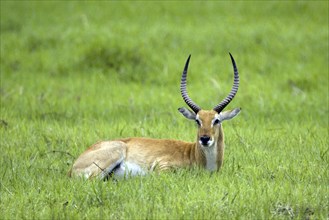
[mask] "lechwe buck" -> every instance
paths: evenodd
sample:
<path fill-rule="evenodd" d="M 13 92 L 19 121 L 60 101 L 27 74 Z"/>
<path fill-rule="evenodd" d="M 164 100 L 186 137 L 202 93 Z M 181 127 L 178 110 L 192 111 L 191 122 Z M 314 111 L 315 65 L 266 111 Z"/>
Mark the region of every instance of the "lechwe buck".
<path fill-rule="evenodd" d="M 188 119 L 194 120 L 198 126 L 196 142 L 191 143 L 178 140 L 139 138 L 141 137 L 116 139 L 111 141 L 102 141 L 93 145 L 78 157 L 69 173 L 70 176 L 79 176 L 87 178 L 92 178 L 97 177 L 101 179 L 107 178 L 113 176 L 142 175 L 154 170 L 163 170 L 172 168 L 183 167 L 201 166 L 210 171 L 214 171 L 219 170 L 223 163 L 224 149 L 224 135 L 222 126 L 222 122 L 234 118 L 240 111 L 240 107 L 229 111 L 222 111 L 231 101 L 237 93 L 239 84 L 239 77 L 237 68 L 234 59 L 230 53 L 234 74 L 234 81 L 233 86 L 228 96 L 211 110 L 203 110 L 195 103 L 191 99 L 188 95 L 186 87 L 188 66 L 190 59 L 190 55 L 187 59 L 181 80 L 180 88 L 182 97 L 191 110 L 184 108 L 178 108 L 179 112 Z"/>

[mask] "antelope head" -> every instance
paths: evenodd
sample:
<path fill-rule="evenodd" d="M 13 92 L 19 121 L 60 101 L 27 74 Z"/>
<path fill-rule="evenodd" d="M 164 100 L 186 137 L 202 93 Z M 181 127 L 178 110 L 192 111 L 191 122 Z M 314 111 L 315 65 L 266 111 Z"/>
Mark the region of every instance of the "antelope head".
<path fill-rule="evenodd" d="M 239 84 L 239 77 L 237 68 L 234 59 L 230 53 L 231 60 L 233 65 L 234 75 L 234 82 L 231 90 L 227 97 L 223 100 L 211 110 L 204 110 L 199 107 L 188 95 L 186 87 L 187 81 L 187 74 L 190 57 L 191 55 L 187 59 L 184 70 L 182 75 L 180 88 L 182 97 L 191 110 L 184 108 L 180 108 L 178 109 L 186 118 L 191 120 L 195 120 L 198 126 L 197 139 L 197 145 L 205 153 L 209 152 L 210 148 L 217 148 L 210 151 L 212 152 L 219 151 L 223 155 L 224 141 L 223 130 L 221 125 L 223 121 L 231 119 L 236 116 L 240 112 L 240 108 L 236 108 L 232 110 L 228 111 L 223 111 L 226 106 L 230 103 L 236 94 L 238 90 Z M 222 162 L 222 158 L 220 158 L 219 165 L 220 166 Z"/>

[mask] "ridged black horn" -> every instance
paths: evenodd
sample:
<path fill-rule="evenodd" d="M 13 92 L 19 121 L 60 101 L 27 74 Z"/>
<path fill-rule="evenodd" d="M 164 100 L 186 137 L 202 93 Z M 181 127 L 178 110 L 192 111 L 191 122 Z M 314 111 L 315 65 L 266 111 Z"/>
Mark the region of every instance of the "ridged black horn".
<path fill-rule="evenodd" d="M 236 94 L 238 90 L 239 86 L 239 78 L 238 69 L 237 69 L 235 61 L 231 53 L 229 53 L 233 65 L 234 73 L 234 82 L 231 90 L 227 97 L 216 106 L 212 109 L 219 113 L 230 103 Z"/>
<path fill-rule="evenodd" d="M 184 70 L 182 74 L 181 83 L 180 88 L 181 94 L 186 104 L 196 113 L 198 113 L 201 109 L 198 105 L 194 103 L 190 97 L 188 95 L 186 87 L 187 81 L 187 74 L 189 62 L 191 56 L 190 54 L 186 62 Z"/>

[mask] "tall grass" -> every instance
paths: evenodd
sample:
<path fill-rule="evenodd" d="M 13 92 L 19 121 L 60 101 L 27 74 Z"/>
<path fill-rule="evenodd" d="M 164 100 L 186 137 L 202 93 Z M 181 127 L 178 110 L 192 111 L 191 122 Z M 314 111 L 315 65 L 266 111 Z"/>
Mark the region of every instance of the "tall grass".
<path fill-rule="evenodd" d="M 229 218 L 264 219 L 274 218 L 323 219 L 328 218 L 329 151 L 328 142 L 328 1 L 306 2 L 117 2 L 77 2 L 1 1 L 1 33 L 0 142 L 2 153 L 0 160 L 0 212 L 3 219 L 78 218 L 147 219 L 225 219 Z M 187 56 L 192 53 L 188 87 L 191 98 L 204 108 L 212 108 L 229 92 L 232 81 L 232 69 L 228 53 L 233 53 L 240 72 L 241 84 L 238 94 L 229 107 L 242 107 L 242 115 L 224 124 L 226 139 L 225 161 L 221 172 L 212 174 L 196 169 L 162 173 L 120 181 L 87 181 L 66 178 L 66 173 L 75 159 L 85 148 L 99 140 L 133 136 L 180 139 L 194 142 L 196 128 L 177 113 L 177 108 L 185 105 L 179 93 L 180 74 Z"/>

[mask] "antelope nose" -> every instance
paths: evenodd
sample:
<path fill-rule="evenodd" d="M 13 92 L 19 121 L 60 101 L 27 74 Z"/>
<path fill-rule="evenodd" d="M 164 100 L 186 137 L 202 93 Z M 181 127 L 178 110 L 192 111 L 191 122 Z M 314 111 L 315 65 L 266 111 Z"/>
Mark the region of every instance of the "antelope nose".
<path fill-rule="evenodd" d="M 201 140 L 202 145 L 207 145 L 210 139 L 210 137 L 205 135 L 200 137 L 200 142 Z"/>

